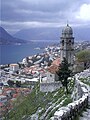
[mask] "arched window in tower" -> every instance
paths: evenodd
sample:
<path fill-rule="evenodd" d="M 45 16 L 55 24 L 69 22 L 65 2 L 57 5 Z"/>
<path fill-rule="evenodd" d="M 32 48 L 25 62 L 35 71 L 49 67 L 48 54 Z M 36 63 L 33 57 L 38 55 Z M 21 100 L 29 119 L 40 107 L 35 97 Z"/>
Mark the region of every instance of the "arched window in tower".
<path fill-rule="evenodd" d="M 71 43 L 71 40 L 69 40 L 69 43 Z"/>
<path fill-rule="evenodd" d="M 71 45 L 71 40 L 68 40 L 68 44 Z"/>
<path fill-rule="evenodd" d="M 62 42 L 62 46 L 64 46 L 64 40 L 60 41 Z"/>

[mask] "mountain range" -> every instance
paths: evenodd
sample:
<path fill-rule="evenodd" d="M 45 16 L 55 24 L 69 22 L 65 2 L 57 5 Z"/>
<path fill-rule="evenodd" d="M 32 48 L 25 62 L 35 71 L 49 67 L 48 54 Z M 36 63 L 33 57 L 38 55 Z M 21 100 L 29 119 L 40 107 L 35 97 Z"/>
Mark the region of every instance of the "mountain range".
<path fill-rule="evenodd" d="M 14 37 L 7 32 L 6 30 L 1 27 L 0 28 L 0 44 L 21 44 L 29 42 L 28 41 L 18 38 Z"/>
<path fill-rule="evenodd" d="M 54 41 L 52 40 L 59 40 L 60 34 L 60 29 L 58 28 L 31 28 L 27 29 L 23 29 L 18 32 L 15 34 L 14 35 L 14 36 L 22 39 L 22 38 L 28 40 L 30 40 L 35 41 L 33 40 L 40 41 L 38 40 L 42 41 L 40 40 L 44 41 L 43 40 L 49 41 L 48 40 Z"/>
<path fill-rule="evenodd" d="M 61 40 L 60 39 L 60 38 L 62 31 L 63 28 L 59 27 L 53 27 L 51 28 L 35 28 L 23 29 L 14 34 L 14 36 L 22 39 L 29 40 L 43 40 L 50 41 L 48 40 L 54 41 L 52 40 L 57 41 Z M 74 36 L 76 41 L 88 41 L 86 40 L 90 41 L 90 28 L 86 28 L 82 27 L 78 28 L 80 27 L 76 28 L 78 27 L 74 27 L 73 30 L 74 35 L 73 33 Z"/>
<path fill-rule="evenodd" d="M 30 42 L 31 44 L 31 41 L 38 41 L 36 42 L 40 41 L 44 41 L 48 42 L 49 41 L 58 42 L 60 41 L 60 37 L 62 32 L 62 28 L 60 27 L 44 28 L 35 28 L 23 29 L 17 32 L 13 35 L 10 35 L 4 28 L 0 27 L 0 44 L 21 44 Z M 90 41 L 90 28 L 85 28 L 81 27 L 83 28 L 73 28 L 74 36 L 76 41 Z"/>

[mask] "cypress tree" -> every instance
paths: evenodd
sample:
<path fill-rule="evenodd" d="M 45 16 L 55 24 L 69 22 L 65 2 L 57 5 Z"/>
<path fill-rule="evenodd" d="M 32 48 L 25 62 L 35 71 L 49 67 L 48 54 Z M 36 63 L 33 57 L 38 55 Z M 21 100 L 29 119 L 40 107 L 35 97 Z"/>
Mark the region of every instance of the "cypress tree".
<path fill-rule="evenodd" d="M 63 58 L 63 60 L 61 64 L 59 66 L 59 70 L 58 68 L 57 74 L 59 77 L 59 82 L 60 80 L 62 84 L 66 89 L 67 95 L 68 93 L 68 82 L 69 84 L 68 77 L 72 76 L 71 75 L 71 70 L 69 68 L 70 65 L 68 63 L 66 59 L 67 58 Z"/>

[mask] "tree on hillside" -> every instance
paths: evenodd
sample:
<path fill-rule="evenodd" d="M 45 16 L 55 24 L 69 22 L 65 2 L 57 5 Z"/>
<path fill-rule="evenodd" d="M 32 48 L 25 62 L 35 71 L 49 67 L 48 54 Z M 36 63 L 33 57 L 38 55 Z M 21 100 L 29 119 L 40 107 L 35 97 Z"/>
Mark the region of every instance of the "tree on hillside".
<path fill-rule="evenodd" d="M 90 65 L 90 51 L 88 50 L 83 50 L 79 52 L 78 52 L 76 56 L 79 63 L 80 62 L 84 62 L 84 69 L 88 68 Z"/>
<path fill-rule="evenodd" d="M 59 70 L 58 68 L 57 74 L 59 77 L 59 82 L 60 80 L 62 84 L 66 89 L 67 95 L 68 93 L 68 82 L 69 84 L 68 77 L 72 76 L 71 75 L 71 70 L 69 69 L 69 65 L 66 59 L 67 58 L 63 58 L 63 60 L 61 64 L 59 66 Z"/>

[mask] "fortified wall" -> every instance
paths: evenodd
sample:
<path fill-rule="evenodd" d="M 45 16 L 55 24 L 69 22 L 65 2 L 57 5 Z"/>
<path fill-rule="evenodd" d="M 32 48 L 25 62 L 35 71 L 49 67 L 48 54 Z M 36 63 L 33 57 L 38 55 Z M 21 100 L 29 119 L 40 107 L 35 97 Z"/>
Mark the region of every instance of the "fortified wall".
<path fill-rule="evenodd" d="M 40 91 L 45 92 L 51 92 L 55 91 L 55 90 L 60 88 L 61 87 L 62 87 L 61 83 L 59 82 L 46 83 L 42 83 L 44 82 L 40 83 Z"/>
<path fill-rule="evenodd" d="M 89 94 L 88 90 L 89 92 L 89 87 L 85 84 L 79 81 L 79 74 L 76 74 L 75 77 L 75 85 L 76 93 L 78 94 L 75 94 L 74 99 L 74 101 L 73 102 L 68 104 L 66 107 L 62 107 L 57 110 L 54 114 L 54 120 L 72 120 L 81 113 L 84 109 L 88 107 L 90 96 L 89 98 Z"/>

